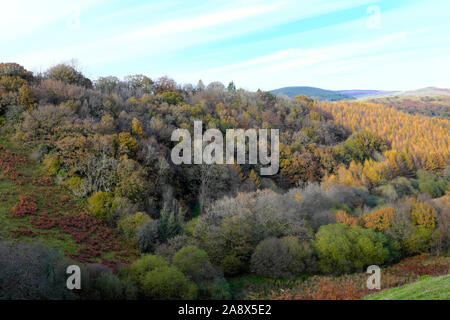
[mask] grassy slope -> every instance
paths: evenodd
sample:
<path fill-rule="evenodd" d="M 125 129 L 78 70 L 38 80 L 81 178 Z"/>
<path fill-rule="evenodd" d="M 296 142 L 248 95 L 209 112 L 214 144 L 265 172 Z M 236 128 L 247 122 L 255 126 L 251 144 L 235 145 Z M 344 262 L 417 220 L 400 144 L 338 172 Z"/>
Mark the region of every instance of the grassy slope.
<path fill-rule="evenodd" d="M 448 276 L 434 277 L 425 276 L 415 283 L 408 284 L 400 287 L 384 290 L 376 294 L 369 295 L 363 298 L 369 300 L 450 300 L 450 275 L 446 275 Z"/>
<path fill-rule="evenodd" d="M 89 225 L 84 222 L 92 223 L 90 220 L 83 220 L 77 226 L 75 222 L 77 217 L 81 217 L 86 211 L 84 202 L 74 198 L 70 192 L 59 186 L 53 184 L 51 179 L 47 177 L 38 163 L 27 159 L 28 150 L 19 147 L 0 136 L 0 240 L 38 241 L 48 246 L 59 248 L 68 256 L 78 261 L 85 262 L 99 262 L 113 266 L 118 262 L 127 262 L 135 256 L 135 250 L 121 240 L 118 235 L 101 224 Z M 19 203 L 19 195 L 30 195 L 36 202 L 39 208 L 36 215 L 21 217 L 13 217 L 12 208 Z M 32 219 L 38 219 L 44 216 L 56 220 L 56 226 L 49 228 L 37 227 L 32 223 Z M 69 231 L 61 229 L 59 223 L 63 217 L 68 215 L 73 218 L 74 225 L 69 227 Z M 5 163 L 12 163 L 11 168 L 20 174 L 15 178 L 5 172 Z M 87 238 L 82 241 L 76 237 L 76 233 L 86 234 Z M 104 238 L 105 231 L 110 235 Z M 50 183 L 42 183 L 42 181 L 50 181 Z"/>

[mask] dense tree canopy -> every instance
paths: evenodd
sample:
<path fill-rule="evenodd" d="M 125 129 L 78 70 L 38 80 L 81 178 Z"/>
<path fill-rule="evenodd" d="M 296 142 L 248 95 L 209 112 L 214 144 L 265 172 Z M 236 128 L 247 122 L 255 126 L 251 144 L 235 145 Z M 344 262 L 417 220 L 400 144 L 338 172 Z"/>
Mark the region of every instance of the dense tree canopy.
<path fill-rule="evenodd" d="M 250 92 L 239 88 L 232 82 L 226 87 L 218 82 L 180 85 L 167 76 L 154 79 L 144 75 L 134 75 L 123 78 L 105 77 L 92 82 L 74 67 L 64 64 L 54 66 L 42 75 L 34 75 L 17 64 L 0 64 L 0 131 L 5 137 L 28 148 L 54 182 L 67 189 L 88 208 L 90 214 L 117 231 L 123 241 L 140 250 L 143 256 L 116 275 L 104 271 L 93 281 L 88 296 L 190 299 L 230 297 L 230 289 L 224 277 L 255 271 L 259 275 L 276 278 L 286 278 L 314 272 L 337 273 L 358 270 L 368 265 L 389 263 L 400 257 L 419 253 L 448 251 L 448 205 L 450 145 L 448 120 L 404 113 L 382 105 L 353 102 L 317 102 L 304 96 L 292 99 L 262 91 Z M 261 164 L 193 165 L 175 165 L 170 158 L 175 142 L 170 139 L 172 132 L 179 128 L 187 130 L 193 135 L 193 120 L 202 120 L 204 130 L 214 128 L 225 134 L 227 129 L 280 129 L 280 171 L 272 176 L 260 176 Z M 54 253 L 46 253 L 56 266 Z"/>

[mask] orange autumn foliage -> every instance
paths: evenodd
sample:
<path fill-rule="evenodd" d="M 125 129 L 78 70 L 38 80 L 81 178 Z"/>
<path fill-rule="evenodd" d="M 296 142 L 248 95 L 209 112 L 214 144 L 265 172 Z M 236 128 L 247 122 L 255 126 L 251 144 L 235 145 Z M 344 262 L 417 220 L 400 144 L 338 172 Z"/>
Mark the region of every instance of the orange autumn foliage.
<path fill-rule="evenodd" d="M 362 218 L 365 224 L 365 227 L 368 228 L 372 229 L 376 231 L 383 231 L 389 228 L 392 219 L 395 213 L 394 208 L 384 208 L 376 210 L 375 210 L 364 216 Z"/>
<path fill-rule="evenodd" d="M 20 195 L 19 198 L 19 203 L 17 204 L 11 209 L 13 216 L 19 218 L 24 217 L 28 215 L 36 215 L 38 210 L 38 207 L 36 201 L 31 197 L 27 195 Z"/>
<path fill-rule="evenodd" d="M 311 299 L 316 300 L 355 300 L 361 297 L 361 295 L 358 291 L 354 284 L 349 280 L 338 283 L 330 281 L 326 278 L 324 278 L 319 282 L 317 291 L 311 295 Z"/>
<path fill-rule="evenodd" d="M 336 222 L 350 226 L 354 226 L 358 225 L 358 219 L 350 215 L 344 211 L 342 210 L 340 210 L 336 212 Z"/>

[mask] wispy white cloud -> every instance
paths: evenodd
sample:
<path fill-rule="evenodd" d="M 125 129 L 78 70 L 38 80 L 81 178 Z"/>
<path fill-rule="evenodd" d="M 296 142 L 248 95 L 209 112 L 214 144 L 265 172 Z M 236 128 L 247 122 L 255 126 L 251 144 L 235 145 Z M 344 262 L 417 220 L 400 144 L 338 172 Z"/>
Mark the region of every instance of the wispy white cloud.
<path fill-rule="evenodd" d="M 111 62 L 119 60 L 123 58 L 129 58 L 138 53 L 153 49 L 162 50 L 169 47 L 180 46 L 183 42 L 183 35 L 205 29 L 243 19 L 269 13 L 284 5 L 283 1 L 273 3 L 260 3 L 191 17 L 185 18 L 178 18 L 165 22 L 138 29 L 125 31 L 118 34 L 84 43 L 63 47 L 48 48 L 44 50 L 36 52 L 32 52 L 17 56 L 17 60 L 29 65 L 53 64 L 59 61 L 75 56 L 85 64 L 90 65 L 107 61 Z M 168 41 L 168 36 L 174 36 L 177 40 Z M 195 39 L 189 43 L 190 45 L 202 39 Z"/>
<path fill-rule="evenodd" d="M 271 72 L 278 72 L 290 69 L 298 68 L 308 64 L 318 63 L 326 61 L 334 61 L 350 57 L 360 56 L 359 55 L 372 53 L 380 49 L 384 48 L 388 45 L 405 38 L 407 34 L 404 32 L 398 33 L 386 36 L 373 40 L 361 42 L 356 42 L 340 44 L 322 48 L 300 50 L 299 56 L 294 58 L 265 68 L 266 71 Z"/>
<path fill-rule="evenodd" d="M 32 34 L 38 32 L 40 28 L 50 25 L 56 21 L 63 20 L 67 20 L 71 19 L 73 15 L 80 11 L 86 10 L 106 0 L 85 0 L 71 1 L 49 0 L 34 1 L 24 0 L 18 0 L 10 1 L 6 0 L 1 2 L 0 13 L 0 43 L 4 44 L 8 41 L 18 41 L 21 36 Z"/>
<path fill-rule="evenodd" d="M 408 46 L 417 40 L 416 36 L 424 34 L 424 30 L 399 32 L 366 41 L 340 43 L 333 45 L 314 48 L 294 48 L 280 51 L 238 63 L 177 76 L 185 81 L 190 78 L 197 77 L 207 82 L 217 80 L 227 83 L 232 80 L 247 89 L 254 90 L 258 88 L 268 90 L 283 86 L 304 85 L 323 87 L 329 89 L 411 89 L 426 86 L 447 83 L 447 88 L 450 84 L 441 70 L 448 70 L 449 64 L 445 62 L 445 54 L 450 52 L 450 46 L 442 47 L 439 55 L 435 55 L 431 58 L 434 48 L 427 48 L 408 50 Z M 348 86 L 348 82 L 358 84 Z"/>
<path fill-rule="evenodd" d="M 274 11 L 285 3 L 281 1 L 275 3 L 263 4 L 248 6 L 211 13 L 190 18 L 180 18 L 170 21 L 145 28 L 129 33 L 124 34 L 107 39 L 101 43 L 121 43 L 138 40 L 161 37 L 165 35 L 190 31 L 198 29 L 211 27 L 217 25 L 227 23 L 241 19 L 259 15 Z"/>
<path fill-rule="evenodd" d="M 365 7 L 373 4 L 374 0 L 281 0 L 230 0 L 225 2 L 220 0 L 173 0 L 165 2 L 151 1 L 139 4 L 123 0 L 115 0 L 111 6 L 108 0 L 41 0 L 18 0 L 12 1 L 0 0 L 0 61 L 15 61 L 34 71 L 44 70 L 53 64 L 75 58 L 84 66 L 85 73 L 92 78 L 108 74 L 123 75 L 136 72 L 147 73 L 153 77 L 168 74 L 179 81 L 194 82 L 201 78 L 205 81 L 219 80 L 225 82 L 233 80 L 249 89 L 270 89 L 277 86 L 301 84 L 308 85 L 330 86 L 332 80 L 342 87 L 349 87 L 341 81 L 346 78 L 348 83 L 359 83 L 361 69 L 372 72 L 371 78 L 384 84 L 384 75 L 379 71 L 396 61 L 407 75 L 407 59 L 413 59 L 422 65 L 442 65 L 435 71 L 427 71 L 438 81 L 444 81 L 449 69 L 449 63 L 442 60 L 442 52 L 449 48 L 448 22 L 445 18 L 449 2 L 439 0 L 403 2 L 395 5 L 387 0 L 375 1 L 381 8 L 381 29 L 373 31 L 366 28 L 367 13 Z M 78 7 L 81 14 L 81 29 L 73 32 L 67 30 L 64 25 Z M 414 29 L 423 30 L 423 35 L 411 34 Z M 429 50 L 419 53 L 422 48 Z M 381 66 L 373 66 L 375 61 Z"/>
<path fill-rule="evenodd" d="M 203 71 L 206 73 L 213 73 L 229 71 L 246 68 L 258 68 L 268 72 L 278 72 L 286 70 L 290 70 L 304 66 L 327 61 L 333 61 L 372 52 L 378 48 L 383 48 L 383 47 L 406 37 L 406 32 L 401 32 L 370 41 L 351 43 L 344 43 L 325 47 L 305 49 L 299 48 L 294 48 L 285 50 L 281 50 L 274 53 L 262 56 L 245 61 Z"/>

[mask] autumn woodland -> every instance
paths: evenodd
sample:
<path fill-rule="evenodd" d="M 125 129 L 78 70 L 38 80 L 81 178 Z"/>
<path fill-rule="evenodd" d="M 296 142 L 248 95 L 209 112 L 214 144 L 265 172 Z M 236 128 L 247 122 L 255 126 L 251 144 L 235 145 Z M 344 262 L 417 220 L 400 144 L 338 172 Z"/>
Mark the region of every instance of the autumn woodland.
<path fill-rule="evenodd" d="M 211 83 L 181 84 L 167 76 L 151 78 L 140 74 L 120 78 L 112 76 L 89 79 L 74 64 L 57 64 L 42 72 L 30 72 L 17 63 L 0 63 L 0 299 L 359 299 L 374 293 L 366 288 L 366 268 L 370 265 L 379 265 L 384 275 L 382 290 L 416 282 L 425 276 L 443 276 L 449 274 L 450 222 L 450 121 L 448 117 L 449 96 L 407 99 L 400 97 L 332 101 L 312 99 L 301 94 L 293 98 L 260 90 L 247 91 L 234 84 Z M 215 128 L 225 135 L 227 129 L 279 129 L 279 171 L 273 176 L 260 176 L 261 164 L 174 164 L 171 159 L 172 131 L 181 128 L 193 133 L 194 120 L 203 121 L 203 130 Z M 83 287 L 79 290 L 66 290 L 67 265 L 80 265 Z"/>

